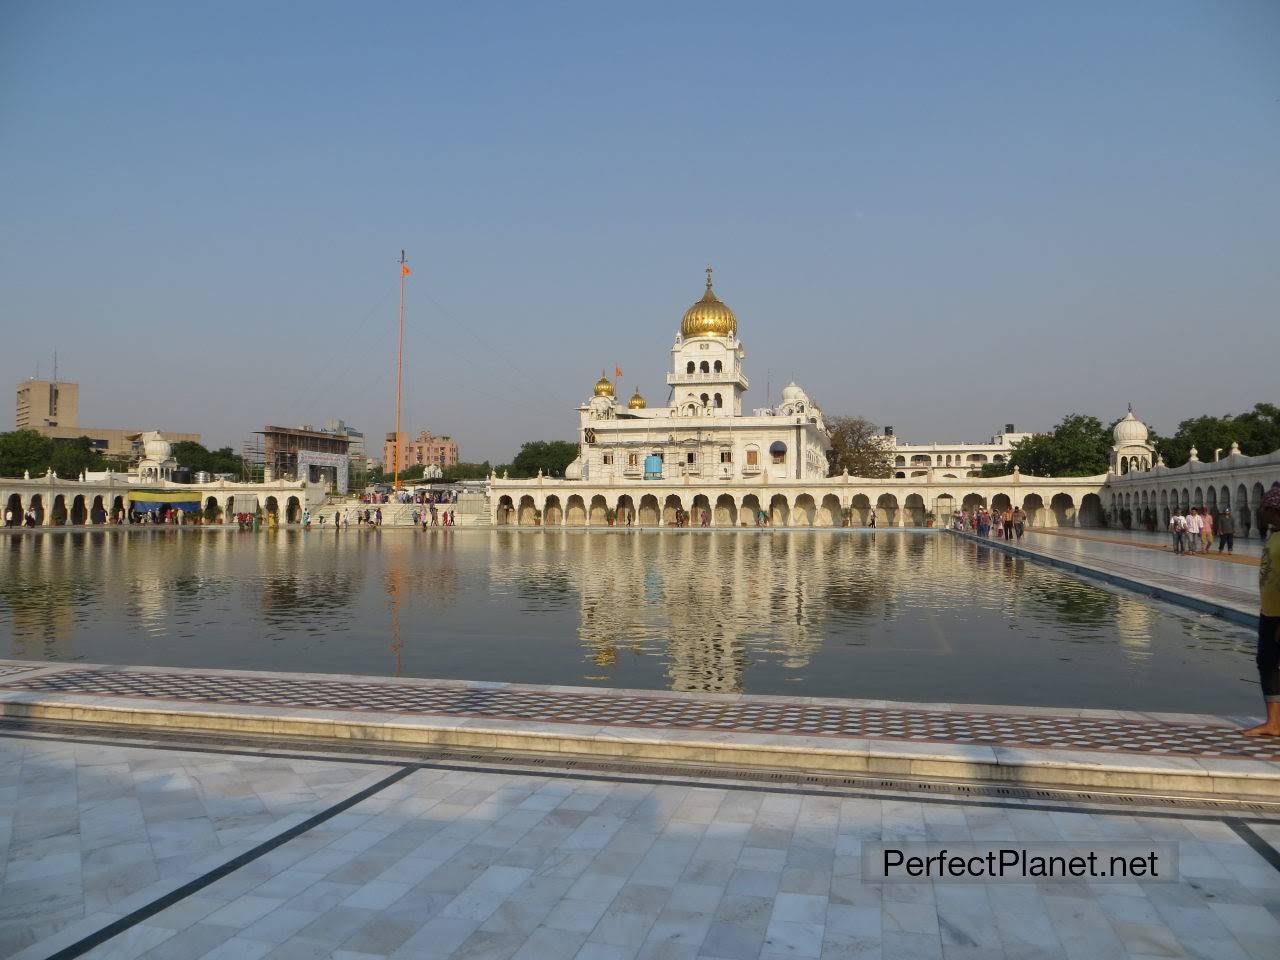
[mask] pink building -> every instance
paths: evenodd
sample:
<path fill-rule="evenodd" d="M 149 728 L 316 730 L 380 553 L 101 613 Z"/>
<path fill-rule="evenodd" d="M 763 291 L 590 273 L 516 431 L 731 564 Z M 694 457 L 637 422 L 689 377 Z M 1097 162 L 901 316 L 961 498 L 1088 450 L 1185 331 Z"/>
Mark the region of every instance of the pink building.
<path fill-rule="evenodd" d="M 417 437 L 411 439 L 407 433 L 388 432 L 384 445 L 383 466 L 385 471 L 389 472 L 395 469 L 395 452 L 398 445 L 400 452 L 399 469 L 404 470 L 414 466 L 437 465 L 442 469 L 456 465 L 459 461 L 458 445 L 449 436 L 436 436 L 422 430 Z"/>

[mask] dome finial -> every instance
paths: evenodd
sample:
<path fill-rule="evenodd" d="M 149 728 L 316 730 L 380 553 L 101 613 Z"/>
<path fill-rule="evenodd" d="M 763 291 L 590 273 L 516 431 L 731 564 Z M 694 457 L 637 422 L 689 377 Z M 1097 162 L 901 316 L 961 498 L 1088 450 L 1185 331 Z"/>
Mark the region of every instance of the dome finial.
<path fill-rule="evenodd" d="M 713 267 L 709 264 L 706 268 L 706 288 L 708 292 L 712 289 L 712 281 Z"/>

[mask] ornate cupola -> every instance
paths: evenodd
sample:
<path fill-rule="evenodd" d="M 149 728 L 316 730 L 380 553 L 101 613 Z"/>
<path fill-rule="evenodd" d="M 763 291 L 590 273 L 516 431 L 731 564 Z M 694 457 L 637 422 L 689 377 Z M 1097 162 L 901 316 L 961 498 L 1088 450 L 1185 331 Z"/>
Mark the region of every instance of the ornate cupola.
<path fill-rule="evenodd" d="M 716 297 L 712 284 L 712 267 L 708 266 L 706 270 L 706 287 L 703 297 L 685 312 L 681 326 L 681 333 L 684 338 L 699 337 L 730 337 L 735 335 L 737 330 L 736 316 L 730 308 Z"/>
<path fill-rule="evenodd" d="M 602 377 L 595 383 L 594 390 L 594 395 L 598 397 L 613 397 L 615 394 L 615 387 L 611 380 L 610 381 L 602 370 Z"/>
<path fill-rule="evenodd" d="M 628 407 L 633 410 L 644 409 L 648 406 L 644 397 L 642 396 L 637 388 L 631 397 L 628 402 Z"/>
<path fill-rule="evenodd" d="M 1117 421 L 1113 429 L 1113 445 L 1111 449 L 1111 458 L 1110 469 L 1113 474 L 1126 474 L 1150 469 L 1155 461 L 1155 448 L 1149 439 L 1150 433 L 1147 425 L 1136 417 L 1130 404 L 1126 416 Z"/>

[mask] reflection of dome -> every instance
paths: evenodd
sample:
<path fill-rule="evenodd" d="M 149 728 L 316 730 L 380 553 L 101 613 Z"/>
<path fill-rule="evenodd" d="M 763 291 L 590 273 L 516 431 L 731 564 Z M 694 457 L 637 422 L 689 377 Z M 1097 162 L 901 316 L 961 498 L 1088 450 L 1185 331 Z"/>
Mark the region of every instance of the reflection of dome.
<path fill-rule="evenodd" d="M 736 334 L 736 317 L 731 309 L 716 297 L 712 287 L 711 268 L 707 267 L 706 289 L 703 298 L 688 309 L 684 315 L 681 326 L 681 333 L 684 337 L 713 336 L 727 337 Z"/>
<path fill-rule="evenodd" d="M 627 406 L 631 409 L 643 409 L 647 407 L 647 403 L 637 388 L 635 392 L 629 400 Z"/>
<path fill-rule="evenodd" d="M 613 384 L 602 371 L 602 376 L 596 383 L 594 389 L 594 393 L 596 397 L 606 396 L 610 397 L 614 396 L 615 389 Z"/>
<path fill-rule="evenodd" d="M 171 455 L 171 446 L 160 433 L 153 431 L 142 434 L 144 455 L 146 459 L 159 462 L 169 459 Z"/>
<path fill-rule="evenodd" d="M 1116 423 L 1113 432 L 1113 438 L 1117 445 L 1146 443 L 1149 436 L 1149 431 L 1146 425 L 1135 417 L 1131 407 L 1125 417 Z"/>

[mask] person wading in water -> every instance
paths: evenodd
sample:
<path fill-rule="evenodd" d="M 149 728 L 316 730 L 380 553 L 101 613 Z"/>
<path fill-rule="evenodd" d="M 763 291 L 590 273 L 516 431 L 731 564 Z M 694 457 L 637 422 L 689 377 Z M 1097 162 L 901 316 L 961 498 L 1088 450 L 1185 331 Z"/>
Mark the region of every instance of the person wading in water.
<path fill-rule="evenodd" d="M 1271 532 L 1263 548 L 1259 577 L 1260 607 L 1258 642 L 1256 659 L 1266 710 L 1266 721 L 1243 731 L 1244 736 L 1280 736 L 1280 480 L 1263 495 L 1260 506 L 1261 524 Z"/>

